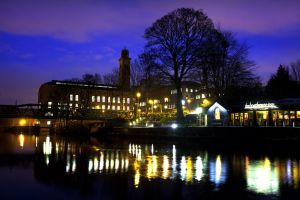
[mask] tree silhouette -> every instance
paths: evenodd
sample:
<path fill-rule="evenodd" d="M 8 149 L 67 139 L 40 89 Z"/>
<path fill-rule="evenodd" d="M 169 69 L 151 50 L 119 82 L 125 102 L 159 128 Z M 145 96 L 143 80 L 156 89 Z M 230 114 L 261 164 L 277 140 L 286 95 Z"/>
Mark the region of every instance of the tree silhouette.
<path fill-rule="evenodd" d="M 212 21 L 201 11 L 188 8 L 180 8 L 171 12 L 154 22 L 150 27 L 145 30 L 145 37 L 147 41 L 145 52 L 148 52 L 154 60 L 155 64 L 154 67 L 172 83 L 175 85 L 177 92 L 176 102 L 177 114 L 177 121 L 183 121 L 182 96 L 181 86 L 183 80 L 189 77 L 189 74 L 193 68 L 195 68 L 201 55 L 199 53 L 202 46 L 210 33 L 214 28 Z"/>

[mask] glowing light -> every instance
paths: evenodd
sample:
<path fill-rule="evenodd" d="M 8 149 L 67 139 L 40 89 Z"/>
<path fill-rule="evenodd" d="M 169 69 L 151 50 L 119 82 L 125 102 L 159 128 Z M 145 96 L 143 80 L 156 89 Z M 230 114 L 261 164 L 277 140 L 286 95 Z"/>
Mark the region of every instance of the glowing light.
<path fill-rule="evenodd" d="M 91 173 L 93 168 L 93 163 L 92 159 L 89 159 L 88 170 L 89 173 Z"/>
<path fill-rule="evenodd" d="M 263 110 L 272 109 L 279 108 L 273 103 L 266 103 L 258 104 L 260 103 L 253 104 L 249 103 L 251 104 L 245 104 L 245 108 L 244 106 L 245 109 L 256 110 Z"/>
<path fill-rule="evenodd" d="M 140 174 L 139 170 L 136 170 L 135 176 L 134 179 L 134 185 L 137 189 L 139 186 L 140 178 Z"/>
<path fill-rule="evenodd" d="M 137 92 L 136 95 L 137 98 L 140 98 L 141 97 L 141 93 L 139 92 Z"/>
<path fill-rule="evenodd" d="M 169 174 L 169 161 L 168 156 L 164 155 L 163 158 L 163 177 L 164 179 L 168 178 Z"/>
<path fill-rule="evenodd" d="M 250 191 L 251 190 L 259 193 L 270 194 L 275 194 L 279 192 L 279 177 L 277 167 L 272 169 L 271 163 L 269 159 L 267 158 L 266 157 L 264 161 L 253 162 L 249 162 L 247 180 L 247 185 Z"/>
<path fill-rule="evenodd" d="M 216 161 L 216 175 L 215 180 L 217 184 L 220 182 L 221 178 L 222 168 L 222 164 L 220 156 L 218 154 Z"/>
<path fill-rule="evenodd" d="M 104 156 L 103 152 L 100 152 L 100 158 L 99 167 L 100 173 L 103 169 L 104 165 Z"/>
<path fill-rule="evenodd" d="M 185 180 L 186 176 L 186 161 L 185 156 L 182 156 L 181 162 L 180 165 L 181 173 L 180 171 L 181 179 L 181 180 Z"/>
<path fill-rule="evenodd" d="M 219 107 L 220 111 L 225 112 L 227 111 L 224 107 L 219 104 L 220 103 L 215 102 L 208 110 L 210 112 L 214 111 L 217 107 L 218 109 Z"/>
<path fill-rule="evenodd" d="M 196 160 L 195 169 L 196 167 L 196 174 L 195 179 L 199 181 L 200 181 L 203 175 L 203 164 L 202 160 L 200 156 L 198 156 Z"/>
<path fill-rule="evenodd" d="M 192 181 L 193 175 L 193 165 L 191 157 L 190 156 L 187 158 L 186 167 L 186 181 L 188 182 Z"/>
<path fill-rule="evenodd" d="M 171 125 L 172 129 L 175 129 L 179 126 L 175 123 L 174 123 Z"/>
<path fill-rule="evenodd" d="M 47 141 L 43 142 L 43 153 L 46 155 L 50 155 L 52 152 L 52 144 L 50 140 L 50 137 L 48 136 L 47 135 L 46 140 Z"/>
<path fill-rule="evenodd" d="M 21 126 L 25 126 L 27 122 L 25 119 L 20 119 L 19 122 L 20 127 Z"/>
<path fill-rule="evenodd" d="M 23 134 L 20 134 L 19 137 L 19 144 L 21 148 L 23 148 L 25 139 Z"/>

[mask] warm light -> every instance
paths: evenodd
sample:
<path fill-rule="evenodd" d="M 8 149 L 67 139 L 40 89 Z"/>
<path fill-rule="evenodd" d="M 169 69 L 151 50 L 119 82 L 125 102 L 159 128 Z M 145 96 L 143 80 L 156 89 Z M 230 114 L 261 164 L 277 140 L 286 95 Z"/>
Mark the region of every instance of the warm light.
<path fill-rule="evenodd" d="M 190 104 L 191 103 L 191 99 L 189 99 L 186 101 Z"/>
<path fill-rule="evenodd" d="M 19 124 L 21 126 L 25 126 L 27 122 L 26 121 L 25 119 L 20 119 Z"/>
<path fill-rule="evenodd" d="M 23 134 L 21 134 L 20 133 L 19 138 L 20 147 L 23 148 L 25 139 Z"/>
<path fill-rule="evenodd" d="M 141 93 L 139 92 L 137 92 L 136 95 L 137 98 L 140 98 L 141 97 Z"/>
<path fill-rule="evenodd" d="M 210 101 L 206 99 L 203 100 L 203 105 L 206 106 L 208 106 L 210 103 Z"/>
<path fill-rule="evenodd" d="M 139 170 L 136 170 L 135 176 L 134 179 L 134 185 L 137 189 L 139 186 L 140 178 L 140 174 Z"/>
<path fill-rule="evenodd" d="M 166 103 L 169 101 L 168 97 L 165 97 L 164 100 L 165 104 Z"/>
<path fill-rule="evenodd" d="M 164 155 L 163 158 L 163 177 L 164 179 L 168 178 L 169 174 L 169 161 L 168 156 Z"/>
<path fill-rule="evenodd" d="M 150 99 L 148 102 L 150 103 L 148 104 L 153 104 L 153 100 Z"/>
<path fill-rule="evenodd" d="M 157 107 L 157 105 L 154 105 L 154 109 L 158 108 Z"/>
<path fill-rule="evenodd" d="M 154 104 L 157 104 L 158 102 L 159 101 L 155 99 L 154 102 Z"/>
<path fill-rule="evenodd" d="M 164 109 L 167 109 L 169 107 L 166 105 L 165 104 Z"/>

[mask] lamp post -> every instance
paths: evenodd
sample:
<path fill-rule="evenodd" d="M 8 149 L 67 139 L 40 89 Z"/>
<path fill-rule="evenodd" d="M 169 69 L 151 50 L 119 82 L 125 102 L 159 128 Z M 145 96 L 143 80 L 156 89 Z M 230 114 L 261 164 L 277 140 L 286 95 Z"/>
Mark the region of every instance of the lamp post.
<path fill-rule="evenodd" d="M 137 101 L 137 109 L 136 107 L 137 113 L 137 119 L 139 116 L 139 100 L 141 96 L 141 93 L 139 92 L 136 93 Z"/>

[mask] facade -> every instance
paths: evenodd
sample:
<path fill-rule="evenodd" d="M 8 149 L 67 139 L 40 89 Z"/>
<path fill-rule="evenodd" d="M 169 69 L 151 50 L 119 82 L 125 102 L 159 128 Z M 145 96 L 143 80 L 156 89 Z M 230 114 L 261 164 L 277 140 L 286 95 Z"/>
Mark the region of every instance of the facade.
<path fill-rule="evenodd" d="M 298 128 L 300 125 L 300 98 L 293 98 L 291 99 L 284 99 L 278 100 L 262 101 L 255 103 L 247 103 L 236 107 L 231 110 L 230 115 L 229 124 L 233 126 L 279 126 L 283 127 L 288 126 L 293 127 L 297 126 Z"/>
<path fill-rule="evenodd" d="M 119 61 L 120 65 L 119 74 L 119 85 L 90 84 L 81 82 L 59 81 L 55 81 L 55 80 L 42 84 L 39 89 L 38 98 L 39 103 L 45 111 L 45 116 L 54 117 L 58 116 L 60 114 L 76 116 L 76 113 L 83 117 L 82 110 L 90 110 L 90 115 L 95 115 L 103 113 L 111 113 L 112 115 L 117 112 L 120 113 L 127 113 L 127 116 L 133 112 L 134 108 L 135 97 L 130 89 L 130 61 L 128 49 L 123 49 Z"/>

